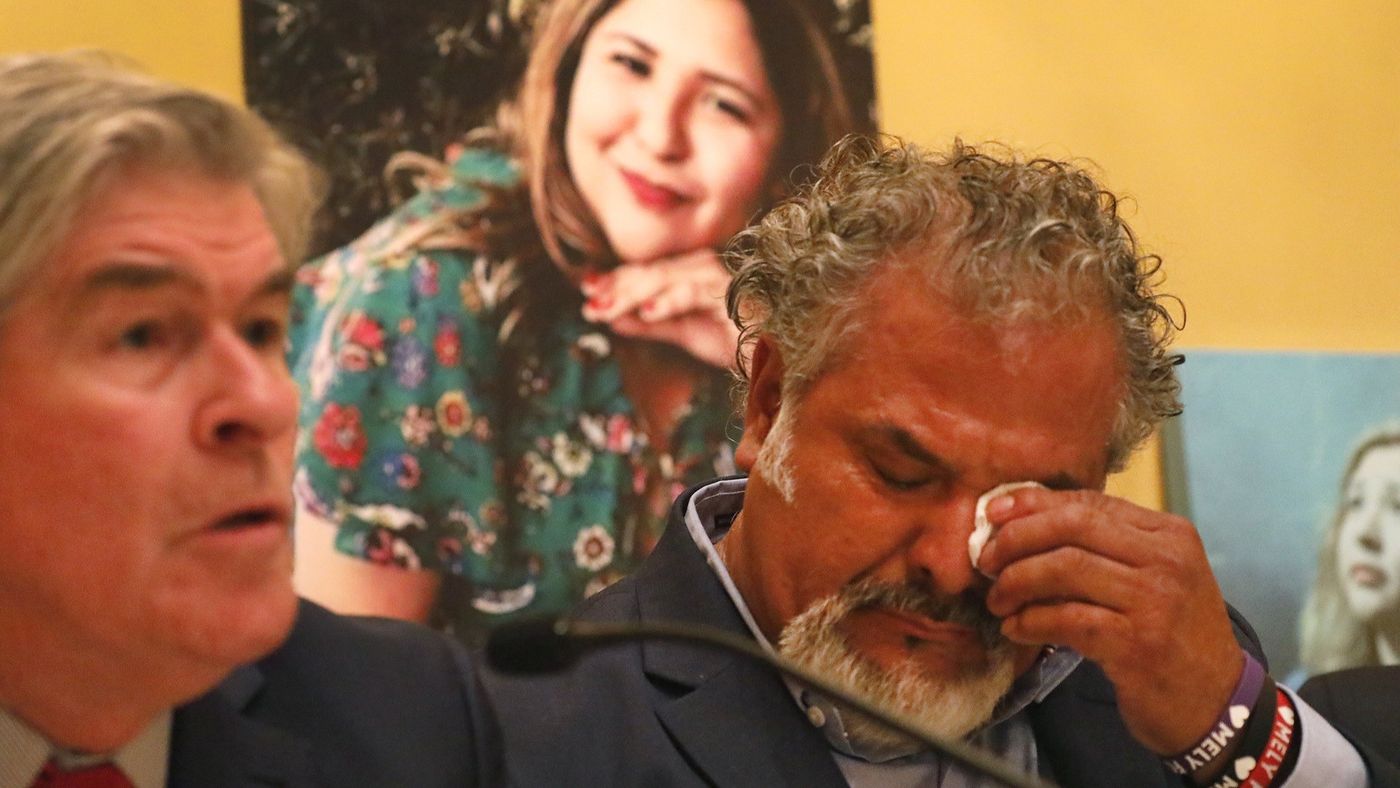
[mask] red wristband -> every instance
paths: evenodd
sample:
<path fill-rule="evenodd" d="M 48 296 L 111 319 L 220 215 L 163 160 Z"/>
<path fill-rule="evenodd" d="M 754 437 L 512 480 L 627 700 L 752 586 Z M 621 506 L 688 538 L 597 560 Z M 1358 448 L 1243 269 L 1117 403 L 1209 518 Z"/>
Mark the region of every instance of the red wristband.
<path fill-rule="evenodd" d="M 1247 754 L 1235 759 L 1232 768 L 1215 782 L 1212 788 L 1270 788 L 1287 762 L 1296 729 L 1297 713 L 1286 693 L 1280 689 L 1276 689 L 1276 708 L 1273 724 L 1268 741 L 1262 753 L 1257 754 Z"/>

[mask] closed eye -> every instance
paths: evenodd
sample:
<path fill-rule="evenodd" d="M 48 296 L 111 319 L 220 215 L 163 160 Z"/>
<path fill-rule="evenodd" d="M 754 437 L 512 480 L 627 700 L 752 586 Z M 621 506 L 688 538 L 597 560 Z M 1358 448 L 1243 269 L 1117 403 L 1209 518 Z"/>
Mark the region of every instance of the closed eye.
<path fill-rule="evenodd" d="M 906 492 L 918 489 L 930 483 L 934 477 L 926 473 L 910 474 L 901 474 L 885 468 L 871 461 L 871 468 L 884 485 L 895 491 Z"/>
<path fill-rule="evenodd" d="M 639 58 L 626 53 L 619 52 L 610 56 L 610 62 L 618 65 L 626 69 L 632 74 L 639 77 L 645 77 L 651 75 L 651 64 Z"/>
<path fill-rule="evenodd" d="M 719 95 L 711 95 L 708 100 L 710 106 L 740 122 L 747 124 L 752 116 L 751 112 L 743 105 Z"/>

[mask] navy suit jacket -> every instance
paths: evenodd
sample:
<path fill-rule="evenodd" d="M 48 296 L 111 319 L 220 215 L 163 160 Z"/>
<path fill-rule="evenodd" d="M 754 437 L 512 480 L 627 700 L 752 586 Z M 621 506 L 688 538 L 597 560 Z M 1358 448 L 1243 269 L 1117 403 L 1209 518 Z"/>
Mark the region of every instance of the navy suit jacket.
<path fill-rule="evenodd" d="M 484 671 L 483 692 L 498 717 L 512 783 L 523 786 L 580 785 L 845 786 L 845 782 L 822 735 L 806 720 L 781 679 L 769 668 L 738 655 L 671 642 L 649 641 L 598 648 L 567 671 L 543 677 L 515 677 Z M 1064 786 L 1115 788 L 1180 788 L 1182 782 L 1165 770 L 1159 759 L 1130 736 L 1118 712 L 1112 687 L 1100 669 L 1086 661 L 1041 703 L 1029 710 L 1044 774 Z M 668 527 L 654 551 L 636 573 L 587 601 L 576 613 L 581 619 L 617 621 L 672 621 L 708 625 L 747 635 L 748 630 L 680 519 L 691 490 L 675 504 Z M 1239 618 L 1241 640 L 1257 651 L 1257 640 Z"/>
<path fill-rule="evenodd" d="M 1400 665 L 1359 667 L 1311 677 L 1300 689 L 1299 694 L 1350 739 L 1369 746 L 1381 757 L 1393 764 L 1400 764 Z"/>
<path fill-rule="evenodd" d="M 308 602 L 302 602 L 291 637 L 277 650 L 256 663 L 239 668 L 217 688 L 174 712 L 168 785 L 174 787 L 223 788 L 237 786 L 395 786 L 461 786 L 500 784 L 495 771 L 499 756 L 489 723 L 474 717 L 476 690 L 464 652 L 444 636 L 405 622 L 337 616 Z"/>

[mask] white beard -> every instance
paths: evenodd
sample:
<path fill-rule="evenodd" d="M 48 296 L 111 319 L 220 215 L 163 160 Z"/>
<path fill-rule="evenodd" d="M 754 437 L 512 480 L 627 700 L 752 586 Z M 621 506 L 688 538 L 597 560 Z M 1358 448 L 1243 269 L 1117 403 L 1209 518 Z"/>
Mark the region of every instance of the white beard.
<path fill-rule="evenodd" d="M 963 600 L 939 601 L 925 592 L 906 585 L 881 584 L 867 579 L 819 600 L 788 622 L 780 634 L 778 650 L 783 656 L 873 702 L 880 707 L 898 710 L 940 736 L 959 740 L 986 723 L 1014 680 L 1013 648 L 995 629 L 995 619 L 983 610 L 972 611 Z M 855 609 L 875 605 L 927 615 L 934 609 L 962 608 L 930 616 L 974 626 L 988 646 L 985 669 L 948 677 L 927 675 L 907 660 L 889 672 L 850 649 L 838 625 Z M 921 744 L 834 700 L 851 742 L 874 753 L 895 753 L 923 749 Z"/>

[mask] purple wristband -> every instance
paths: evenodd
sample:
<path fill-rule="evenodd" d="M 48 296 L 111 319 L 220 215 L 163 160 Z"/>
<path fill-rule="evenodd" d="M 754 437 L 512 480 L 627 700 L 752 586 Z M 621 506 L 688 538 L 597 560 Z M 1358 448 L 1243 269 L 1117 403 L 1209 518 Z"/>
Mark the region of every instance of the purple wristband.
<path fill-rule="evenodd" d="M 1266 674 L 1262 666 L 1253 656 L 1246 652 L 1244 669 L 1229 702 L 1217 720 L 1197 743 L 1178 755 L 1162 759 L 1174 774 L 1185 776 L 1199 772 L 1211 765 L 1224 751 L 1227 743 L 1237 736 L 1246 726 L 1264 683 Z"/>

